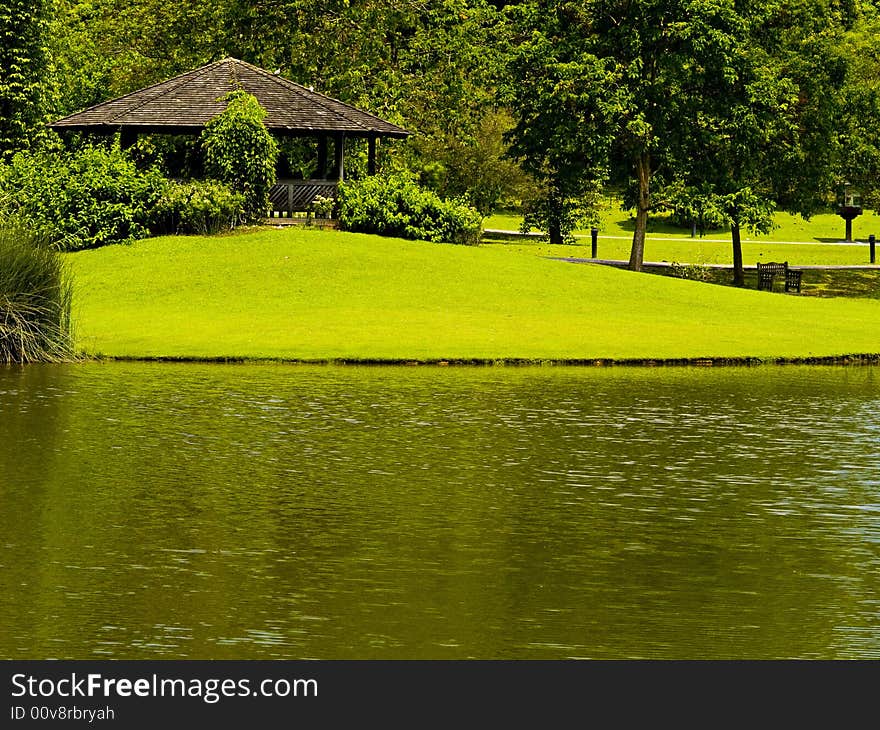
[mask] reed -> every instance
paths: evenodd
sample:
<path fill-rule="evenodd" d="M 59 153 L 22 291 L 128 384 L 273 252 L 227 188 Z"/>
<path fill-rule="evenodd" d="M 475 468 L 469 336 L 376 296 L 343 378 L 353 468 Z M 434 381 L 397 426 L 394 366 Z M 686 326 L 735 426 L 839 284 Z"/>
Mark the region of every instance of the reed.
<path fill-rule="evenodd" d="M 0 230 L 0 363 L 60 362 L 74 360 L 71 314 L 72 287 L 65 262 L 57 252 L 49 248 L 48 241 L 36 233 L 18 229 Z"/>

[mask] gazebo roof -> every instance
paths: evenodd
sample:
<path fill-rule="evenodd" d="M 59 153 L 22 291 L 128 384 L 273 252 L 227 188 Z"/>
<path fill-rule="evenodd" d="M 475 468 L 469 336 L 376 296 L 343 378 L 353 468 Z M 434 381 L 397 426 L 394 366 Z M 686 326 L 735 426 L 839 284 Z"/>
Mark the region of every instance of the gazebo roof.
<path fill-rule="evenodd" d="M 407 137 L 411 133 L 374 115 L 234 58 L 226 58 L 160 83 L 99 104 L 59 120 L 48 126 L 60 131 L 114 131 L 122 129 L 138 132 L 194 133 L 199 131 L 214 117 L 225 109 L 224 95 L 233 90 L 242 89 L 255 96 L 268 113 L 265 122 L 267 128 L 278 133 L 301 136 L 344 132 L 347 136 L 366 137 Z"/>

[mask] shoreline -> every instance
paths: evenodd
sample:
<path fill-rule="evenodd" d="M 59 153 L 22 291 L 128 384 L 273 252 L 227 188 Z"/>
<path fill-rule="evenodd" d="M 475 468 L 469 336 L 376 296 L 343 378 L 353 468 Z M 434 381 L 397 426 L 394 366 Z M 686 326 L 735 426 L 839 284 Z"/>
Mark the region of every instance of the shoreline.
<path fill-rule="evenodd" d="M 723 358 L 719 357 L 679 358 L 429 358 L 425 359 L 391 358 L 317 358 L 229 357 L 151 356 L 86 356 L 75 362 L 131 362 L 154 363 L 231 364 L 265 364 L 319 366 L 417 367 L 591 367 L 595 368 L 616 367 L 747 367 L 776 366 L 861 366 L 880 365 L 880 353 L 855 353 L 831 356 L 762 358 L 754 357 Z"/>

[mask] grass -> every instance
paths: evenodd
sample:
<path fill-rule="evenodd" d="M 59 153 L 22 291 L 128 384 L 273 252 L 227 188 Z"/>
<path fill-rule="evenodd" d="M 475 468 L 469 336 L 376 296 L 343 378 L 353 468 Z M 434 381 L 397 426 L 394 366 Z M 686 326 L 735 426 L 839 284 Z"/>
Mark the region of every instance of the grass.
<path fill-rule="evenodd" d="M 70 329 L 70 313 L 72 292 L 66 269 L 60 255 L 49 249 L 47 243 L 33 234 L 19 230 L 0 230 L 0 363 L 55 362 L 71 359 L 73 347 Z"/>
<path fill-rule="evenodd" d="M 503 246 L 458 247 L 336 232 L 292 228 L 218 237 L 165 237 L 67 255 L 76 280 L 75 310 L 80 347 L 89 354 L 123 357 L 417 360 L 526 358 L 551 359 L 809 358 L 880 352 L 880 302 L 867 299 L 821 299 L 743 290 L 592 265 L 574 265 L 533 256 L 513 255 Z"/>
<path fill-rule="evenodd" d="M 762 242 L 787 242 L 830 243 L 844 241 L 846 223 L 834 213 L 814 215 L 808 222 L 801 217 L 779 212 L 775 218 L 777 227 L 767 235 L 753 235 L 744 230 L 742 239 Z M 634 224 L 634 220 L 628 211 L 622 211 L 614 200 L 610 200 L 601 214 L 600 237 L 620 237 L 631 240 Z M 669 225 L 666 215 L 649 217 L 648 232 L 649 239 L 690 238 L 690 230 Z M 853 221 L 853 235 L 856 240 L 866 241 L 869 234 L 880 236 L 880 218 L 869 210 Z M 501 213 L 484 219 L 484 229 L 519 230 L 522 220 L 521 216 L 508 213 Z M 711 240 L 730 242 L 729 230 L 706 231 L 702 239 L 698 236 L 692 241 L 706 244 Z M 576 232 L 581 235 L 589 235 L 588 229 Z"/>
<path fill-rule="evenodd" d="M 742 243 L 744 264 L 754 266 L 756 262 L 787 261 L 793 266 L 818 265 L 866 265 L 870 263 L 869 248 L 867 244 L 812 244 L 808 245 L 777 243 L 777 242 Z M 728 242 L 712 242 L 699 239 L 677 241 L 660 238 L 648 238 L 645 248 L 645 261 L 690 263 L 703 265 L 708 264 L 732 265 L 732 245 Z M 553 245 L 540 241 L 485 242 L 484 245 L 502 247 L 509 251 L 539 256 L 589 258 L 591 254 L 590 239 L 579 239 L 573 245 Z M 631 242 L 627 240 L 600 238 L 597 243 L 597 254 L 600 259 L 629 260 Z"/>
<path fill-rule="evenodd" d="M 802 272 L 801 295 L 813 297 L 839 297 L 880 299 L 880 269 L 856 270 L 828 270 L 806 269 Z M 721 285 L 733 286 L 731 270 L 707 268 L 699 272 L 700 276 L 699 280 Z M 757 272 L 746 270 L 744 287 L 748 289 L 757 289 Z M 647 268 L 646 272 L 670 276 L 675 275 L 669 268 Z M 780 280 L 774 283 L 775 290 L 783 290 L 784 282 Z M 692 275 L 688 278 L 698 278 Z"/>

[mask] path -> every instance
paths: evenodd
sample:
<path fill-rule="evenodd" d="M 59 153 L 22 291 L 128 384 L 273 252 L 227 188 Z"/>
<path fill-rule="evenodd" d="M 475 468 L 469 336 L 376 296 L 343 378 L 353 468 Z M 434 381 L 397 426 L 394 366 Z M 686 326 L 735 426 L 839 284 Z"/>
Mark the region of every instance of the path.
<path fill-rule="evenodd" d="M 628 260 L 598 259 L 570 257 L 557 257 L 549 256 L 544 258 L 572 263 L 580 263 L 595 264 L 626 268 L 629 264 Z M 865 264 L 863 265 L 798 265 L 791 267 L 800 270 L 873 270 L 880 269 L 880 264 Z M 673 264 L 669 262 L 653 262 L 645 261 L 641 266 L 655 268 L 670 268 L 675 265 L 685 266 L 689 264 Z M 732 270 L 733 266 L 729 264 L 701 264 L 701 267 L 726 270 Z M 756 270 L 756 265 L 744 265 L 743 270 Z"/>

